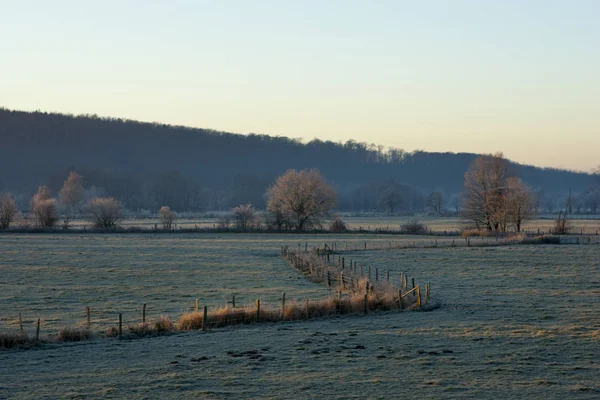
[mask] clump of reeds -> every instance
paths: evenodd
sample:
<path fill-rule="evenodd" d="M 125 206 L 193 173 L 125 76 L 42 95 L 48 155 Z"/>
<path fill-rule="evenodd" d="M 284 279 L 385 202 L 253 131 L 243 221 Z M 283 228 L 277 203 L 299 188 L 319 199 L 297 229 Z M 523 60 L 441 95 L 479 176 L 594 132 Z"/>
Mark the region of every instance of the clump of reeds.
<path fill-rule="evenodd" d="M 160 318 L 154 322 L 154 329 L 159 333 L 163 333 L 172 331 L 176 328 L 175 327 L 173 323 L 168 316 L 160 316 Z"/>
<path fill-rule="evenodd" d="M 137 337 L 155 336 L 157 333 L 157 331 L 153 325 L 146 323 L 142 323 L 138 324 L 131 324 L 127 326 L 129 333 L 127 334 Z"/>
<path fill-rule="evenodd" d="M 202 328 L 203 322 L 203 313 L 195 311 L 196 312 L 184 313 L 180 318 L 178 324 L 178 328 L 182 330 L 197 330 Z"/>
<path fill-rule="evenodd" d="M 27 347 L 31 345 L 35 342 L 32 338 L 31 340 L 26 333 L 21 331 L 22 332 L 10 332 L 0 333 L 0 348 Z"/>
<path fill-rule="evenodd" d="M 75 327 L 64 327 L 59 331 L 57 339 L 58 341 L 67 342 L 75 342 L 82 341 L 91 340 L 93 336 L 91 331 L 87 328 Z"/>

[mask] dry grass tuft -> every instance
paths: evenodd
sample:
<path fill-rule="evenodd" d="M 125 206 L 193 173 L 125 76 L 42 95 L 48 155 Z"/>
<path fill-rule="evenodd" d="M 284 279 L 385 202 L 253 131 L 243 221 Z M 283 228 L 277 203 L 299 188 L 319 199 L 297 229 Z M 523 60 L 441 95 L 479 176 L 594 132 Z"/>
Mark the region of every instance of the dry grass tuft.
<path fill-rule="evenodd" d="M 203 313 L 197 312 L 189 312 L 191 313 L 186 313 L 181 316 L 178 322 L 178 328 L 181 330 L 197 330 L 202 328 L 203 318 Z"/>
<path fill-rule="evenodd" d="M 464 229 L 461 233 L 462 238 L 463 237 L 487 237 L 495 235 L 492 231 L 476 229 Z"/>
<path fill-rule="evenodd" d="M 5 348 L 24 347 L 29 346 L 34 343 L 34 339 L 29 339 L 25 332 L 8 332 L 4 333 L 0 333 L 0 348 Z"/>
<path fill-rule="evenodd" d="M 131 324 L 127 326 L 130 335 L 138 337 L 155 336 L 157 333 L 156 329 L 152 325 L 145 323 L 138 324 Z M 118 336 L 118 331 L 117 334 Z"/>
<path fill-rule="evenodd" d="M 155 329 L 157 333 L 163 333 L 172 331 L 176 328 L 168 316 L 160 316 L 160 318 L 154 322 L 154 329 Z"/>
<path fill-rule="evenodd" d="M 93 338 L 92 332 L 86 328 L 74 327 L 64 327 L 59 331 L 57 339 L 58 341 L 67 342 L 74 342 L 90 340 Z"/>
<path fill-rule="evenodd" d="M 118 330 L 118 328 L 114 326 L 112 326 L 106 330 L 105 335 L 107 337 L 117 337 L 119 333 Z"/>

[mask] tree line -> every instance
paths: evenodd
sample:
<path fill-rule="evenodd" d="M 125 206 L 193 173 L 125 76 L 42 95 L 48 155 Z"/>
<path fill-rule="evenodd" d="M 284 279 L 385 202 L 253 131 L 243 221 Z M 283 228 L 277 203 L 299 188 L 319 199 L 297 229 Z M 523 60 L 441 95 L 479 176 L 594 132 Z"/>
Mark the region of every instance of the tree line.
<path fill-rule="evenodd" d="M 301 232 L 314 229 L 323 230 L 323 219 L 331 219 L 329 230 L 336 232 L 346 231 L 345 223 L 334 212 L 338 207 L 338 193 L 315 168 L 298 171 L 291 169 L 281 176 L 268 188 L 266 196 L 267 208 L 262 221 L 251 203 L 241 204 L 232 208 L 231 213 L 220 220 L 220 228 L 231 229 L 233 221 L 236 230 L 248 231 L 264 224 L 268 230 Z M 520 232 L 524 224 L 536 214 L 536 198 L 534 190 L 511 170 L 511 166 L 501 153 L 482 155 L 474 160 L 464 175 L 464 190 L 459 199 L 457 215 L 464 217 L 478 231 L 506 232 L 510 230 Z M 86 197 L 83 175 L 72 171 L 63 183 L 57 201 L 47 186 L 40 186 L 30 201 L 30 211 L 36 227 L 49 228 L 56 226 L 60 216 L 59 207 L 62 212 L 63 228 L 68 228 L 72 216 L 83 210 L 87 213 L 94 226 L 100 228 L 115 228 L 123 216 L 123 204 L 113 197 L 90 197 L 84 205 Z M 0 229 L 7 229 L 19 213 L 19 208 L 10 193 L 5 193 L 0 199 Z M 393 186 L 382 192 L 378 202 L 392 211 L 403 201 L 402 193 Z M 172 230 L 178 214 L 168 205 L 163 205 L 157 213 L 164 230 Z M 557 230 L 567 234 L 567 215 L 572 214 L 572 197 L 569 193 L 564 211 L 560 212 L 557 221 Z M 426 199 L 432 210 L 439 214 L 444 204 L 444 195 L 439 192 L 432 192 Z M 594 175 L 600 188 L 600 166 Z M 408 189 L 408 199 L 417 196 Z"/>

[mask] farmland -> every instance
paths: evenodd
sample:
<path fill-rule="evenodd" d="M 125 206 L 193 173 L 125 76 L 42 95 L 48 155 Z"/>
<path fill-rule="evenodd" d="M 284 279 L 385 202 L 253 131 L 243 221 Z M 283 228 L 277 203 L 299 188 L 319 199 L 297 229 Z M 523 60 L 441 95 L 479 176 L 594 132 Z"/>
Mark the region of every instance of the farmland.
<path fill-rule="evenodd" d="M 57 397 L 129 397 L 286 398 L 297 397 L 382 398 L 412 394 L 427 398 L 497 398 L 501 397 L 592 398 L 599 397 L 600 355 L 600 245 L 523 246 L 404 249 L 347 253 L 353 260 L 391 271 L 394 277 L 401 272 L 432 283 L 432 301 L 438 306 L 433 311 L 376 314 L 365 317 L 346 317 L 300 322 L 246 326 L 136 340 L 100 340 L 87 343 L 47 345 L 36 351 L 0 351 L 0 397 L 52 398 Z M 349 242 L 349 247 L 400 240 L 428 241 L 432 239 L 367 235 L 197 235 L 10 235 L 0 236 L 0 328 L 15 329 L 15 314 L 24 313 L 29 330 L 33 318 L 43 317 L 45 331 L 83 320 L 83 306 L 98 310 L 92 320 L 97 329 L 111 324 L 117 311 L 138 319 L 141 303 L 148 303 L 150 315 L 168 314 L 174 316 L 192 307 L 196 297 L 207 305 L 223 305 L 235 293 L 245 303 L 257 298 L 276 303 L 284 290 L 292 298 L 329 296 L 328 288 L 307 281 L 278 257 L 280 246 L 320 245 L 325 241 Z"/>

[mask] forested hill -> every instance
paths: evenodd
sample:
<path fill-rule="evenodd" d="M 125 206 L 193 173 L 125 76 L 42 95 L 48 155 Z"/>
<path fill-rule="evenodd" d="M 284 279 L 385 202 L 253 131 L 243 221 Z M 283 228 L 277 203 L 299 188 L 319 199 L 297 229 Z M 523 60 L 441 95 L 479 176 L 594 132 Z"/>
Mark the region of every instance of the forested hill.
<path fill-rule="evenodd" d="M 304 144 L 289 138 L 250 134 L 244 135 L 208 130 L 116 119 L 37 112 L 23 112 L 0 109 L 0 191 L 9 190 L 25 198 L 33 193 L 38 185 L 46 184 L 57 193 L 69 170 L 76 170 L 84 176 L 86 187 L 121 199 L 131 208 L 150 208 L 169 203 L 176 209 L 199 209 L 226 208 L 234 204 L 252 202 L 259 208 L 264 207 L 264 192 L 273 180 L 288 169 L 318 168 L 329 182 L 333 183 L 341 194 L 340 207 L 354 210 L 373 207 L 382 191 L 392 186 L 401 192 L 412 191 L 424 196 L 434 190 L 442 192 L 448 197 L 461 191 L 465 172 L 476 155 L 467 154 L 416 152 L 408 153 L 401 150 L 382 151 L 376 146 L 350 141 L 344 144 L 317 140 Z M 588 174 L 513 164 L 514 171 L 533 188 L 547 193 L 582 192 L 591 184 Z"/>

